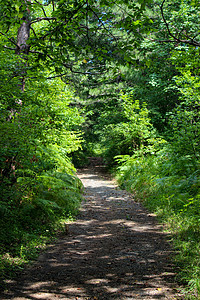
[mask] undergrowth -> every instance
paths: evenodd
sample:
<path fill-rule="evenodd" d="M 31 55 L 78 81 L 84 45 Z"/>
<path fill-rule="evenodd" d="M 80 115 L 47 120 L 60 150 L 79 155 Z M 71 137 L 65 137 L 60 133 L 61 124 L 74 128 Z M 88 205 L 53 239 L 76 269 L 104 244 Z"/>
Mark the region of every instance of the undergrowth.
<path fill-rule="evenodd" d="M 199 299 L 200 295 L 200 242 L 199 238 L 200 234 L 200 174 L 198 169 L 191 162 L 191 157 L 182 157 L 182 161 L 166 146 L 163 150 L 153 155 L 136 157 L 127 155 L 118 157 L 117 160 L 120 165 L 117 171 L 117 178 L 122 188 L 135 193 L 137 201 L 142 201 L 150 210 L 156 212 L 157 216 L 167 225 L 166 228 L 171 232 L 176 254 L 174 258 L 179 270 L 177 280 L 184 284 L 186 288 L 183 292 L 185 299 Z"/>
<path fill-rule="evenodd" d="M 0 258 L 0 291 L 6 289 L 7 284 L 7 280 L 13 279 L 17 276 L 18 272 L 22 271 L 25 265 L 29 263 L 29 264 L 38 257 L 38 256 L 47 246 L 49 242 L 51 242 L 57 238 L 58 233 L 66 231 L 64 224 L 73 220 L 72 216 L 69 215 L 68 217 L 58 219 L 54 224 L 44 225 L 43 226 L 39 225 L 34 231 L 30 232 L 24 230 L 21 234 L 21 238 L 19 241 L 19 236 L 17 243 L 11 247 L 8 248 L 7 251 L 1 249 Z"/>
<path fill-rule="evenodd" d="M 76 108 L 71 108 L 69 104 L 74 97 L 73 92 L 65 87 L 63 82 L 56 79 L 50 82 L 42 79 L 38 81 L 27 81 L 26 92 L 21 94 L 18 90 L 14 90 L 12 85 L 7 86 L 7 90 L 12 90 L 13 94 L 7 98 L 3 97 L 0 107 L 0 220 L 0 280 L 2 286 L 5 279 L 10 277 L 26 263 L 34 258 L 55 233 L 58 228 L 61 220 L 69 217 L 69 215 L 75 216 L 79 209 L 82 198 L 82 184 L 75 174 L 75 169 L 71 161 L 71 155 L 81 147 L 82 137 L 80 129 L 83 119 Z M 15 99 L 21 99 L 23 105 L 19 104 Z M 0 71 L 0 78 L 7 76 Z M 11 107 L 14 112 L 11 116 Z M 6 90 L 4 96 L 8 95 Z"/>

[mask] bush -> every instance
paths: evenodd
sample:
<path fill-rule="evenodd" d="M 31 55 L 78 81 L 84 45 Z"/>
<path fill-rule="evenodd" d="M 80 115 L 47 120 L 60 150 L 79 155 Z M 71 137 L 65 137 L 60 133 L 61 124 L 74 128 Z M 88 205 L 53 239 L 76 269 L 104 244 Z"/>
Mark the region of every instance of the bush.
<path fill-rule="evenodd" d="M 132 94 L 121 94 L 121 114 L 123 114 L 124 121 L 120 122 L 116 124 L 110 124 L 106 126 L 102 134 L 102 139 L 105 150 L 104 155 L 105 159 L 109 165 L 112 165 L 114 161 L 114 157 L 121 155 L 134 155 L 134 154 L 138 156 L 156 151 L 156 146 L 162 141 L 156 137 L 156 133 L 151 123 L 149 116 L 149 112 L 144 102 L 141 106 L 138 100 L 134 100 Z"/>
<path fill-rule="evenodd" d="M 9 276 L 15 266 L 19 266 L 37 253 L 34 248 L 45 242 L 55 231 L 61 219 L 77 214 L 82 198 L 82 184 L 75 174 L 75 169 L 70 160 L 69 155 L 80 148 L 82 140 L 80 126 L 83 120 L 76 109 L 69 106 L 70 102 L 73 97 L 73 92 L 66 89 L 60 80 L 55 80 L 50 83 L 41 79 L 40 82 L 34 81 L 27 83 L 27 91 L 21 95 L 20 90 L 11 87 L 17 83 L 11 80 L 6 89 L 14 93 L 7 98 L 4 90 L 0 90 L 1 101 L 0 106 L 1 115 L 0 120 L 0 187 L 1 191 L 0 200 L 0 242 L 1 246 L 0 253 L 1 258 L 0 267 L 4 277 Z M 6 72 L 0 71 L 0 78 L 4 75 L 6 81 Z M 20 101 L 15 101 L 19 97 Z"/>
<path fill-rule="evenodd" d="M 178 277 L 181 281 L 188 285 L 189 291 L 190 289 L 198 296 L 200 293 L 200 283 L 199 279 L 200 269 L 199 251 L 200 245 L 199 239 L 200 231 L 200 174 L 199 170 L 194 171 L 190 163 L 186 157 L 183 164 L 179 163 L 176 155 L 168 143 L 160 152 L 150 156 L 134 157 L 126 156 L 117 159 L 120 164 L 117 171 L 118 180 L 122 188 L 124 188 L 135 193 L 137 201 L 143 201 L 146 206 L 152 211 L 156 212 L 158 216 L 164 220 L 168 229 L 172 234 L 175 247 L 178 251 L 175 260 L 180 270 Z"/>

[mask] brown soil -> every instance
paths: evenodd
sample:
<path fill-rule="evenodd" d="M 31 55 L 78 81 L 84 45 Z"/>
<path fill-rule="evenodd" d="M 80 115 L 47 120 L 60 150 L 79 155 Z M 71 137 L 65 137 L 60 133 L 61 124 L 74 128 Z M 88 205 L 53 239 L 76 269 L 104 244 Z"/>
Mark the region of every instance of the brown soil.
<path fill-rule="evenodd" d="M 174 287 L 174 271 L 171 259 L 173 252 L 168 241 L 169 236 L 162 231 L 162 227 L 156 221 L 155 217 L 143 208 L 141 204 L 134 202 L 133 195 L 119 189 L 113 181 L 101 176 L 93 169 L 85 169 L 80 171 L 78 175 L 85 187 L 85 201 L 76 222 L 70 224 L 68 233 L 60 238 L 45 251 L 33 265 L 25 269 L 18 279 L 8 284 L 8 289 L 1 299 L 28 300 L 43 299 L 47 300 L 68 299 L 89 300 L 128 299 L 178 299 L 178 294 Z"/>

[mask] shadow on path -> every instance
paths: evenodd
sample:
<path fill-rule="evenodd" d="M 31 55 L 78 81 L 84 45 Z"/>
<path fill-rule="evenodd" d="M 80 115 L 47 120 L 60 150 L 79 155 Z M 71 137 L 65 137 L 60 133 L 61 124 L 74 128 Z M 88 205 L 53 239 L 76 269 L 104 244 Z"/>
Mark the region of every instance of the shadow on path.
<path fill-rule="evenodd" d="M 139 203 L 135 203 L 130 194 L 124 191 L 120 191 L 113 182 L 102 178 L 85 170 L 78 174 L 86 189 L 85 194 L 86 201 L 83 206 L 77 221 L 70 225 L 69 234 L 57 241 L 54 245 L 50 245 L 45 253 L 41 254 L 37 262 L 32 266 L 26 269 L 18 280 L 11 282 L 7 292 L 2 299 L 13 299 L 17 300 L 30 299 L 34 300 L 39 299 L 86 299 L 100 300 L 119 299 L 175 299 L 175 292 L 172 287 L 174 274 L 170 258 L 173 253 L 167 240 L 168 236 L 161 231 L 161 226 L 156 223 L 155 218 L 144 209 Z"/>

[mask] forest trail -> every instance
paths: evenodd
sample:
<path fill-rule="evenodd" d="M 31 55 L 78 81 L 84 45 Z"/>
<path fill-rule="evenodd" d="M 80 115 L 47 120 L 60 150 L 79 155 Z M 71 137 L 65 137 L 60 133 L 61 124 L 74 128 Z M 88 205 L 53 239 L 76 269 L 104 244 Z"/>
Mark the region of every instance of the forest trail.
<path fill-rule="evenodd" d="M 13 282 L 8 283 L 8 289 L 2 299 L 27 300 L 33 300 L 42 299 L 47 300 L 70 299 L 86 300 L 133 299 L 179 299 L 173 287 L 173 267 L 170 261 L 172 251 L 167 240 L 169 236 L 162 232 L 162 228 L 156 221 L 154 216 L 150 214 L 138 203 L 134 202 L 133 195 L 118 189 L 114 182 L 101 176 L 93 169 L 85 169 L 80 171 L 78 175 L 85 187 L 85 196 L 86 200 L 76 221 L 69 225 L 69 233 L 62 237 L 54 244 L 50 245 L 47 249 L 32 266 L 26 268 L 21 276 Z"/>

